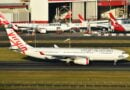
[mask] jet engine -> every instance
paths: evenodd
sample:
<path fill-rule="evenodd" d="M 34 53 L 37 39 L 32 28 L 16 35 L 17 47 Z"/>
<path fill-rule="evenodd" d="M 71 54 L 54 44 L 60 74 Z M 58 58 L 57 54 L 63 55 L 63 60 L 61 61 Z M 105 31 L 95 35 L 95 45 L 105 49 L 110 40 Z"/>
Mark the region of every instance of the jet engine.
<path fill-rule="evenodd" d="M 89 59 L 87 58 L 76 58 L 73 62 L 76 64 L 84 65 L 88 65 L 89 63 Z"/>
<path fill-rule="evenodd" d="M 47 33 L 47 30 L 44 28 L 38 28 L 38 32 L 43 33 L 43 34 Z"/>

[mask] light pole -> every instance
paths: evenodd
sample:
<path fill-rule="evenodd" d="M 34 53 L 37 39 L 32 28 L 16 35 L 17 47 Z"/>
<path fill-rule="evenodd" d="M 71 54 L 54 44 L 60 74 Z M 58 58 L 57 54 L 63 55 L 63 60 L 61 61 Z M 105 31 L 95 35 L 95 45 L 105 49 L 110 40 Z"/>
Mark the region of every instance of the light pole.
<path fill-rule="evenodd" d="M 34 45 L 36 48 L 36 42 L 37 44 L 36 37 L 36 29 L 38 28 L 33 28 L 33 32 L 34 38 Z"/>
<path fill-rule="evenodd" d="M 111 4 L 111 0 L 109 0 L 109 7 L 111 12 L 111 7 L 112 9 Z"/>
<path fill-rule="evenodd" d="M 70 1 L 69 6 L 62 6 L 62 9 L 61 7 L 60 11 L 65 10 L 70 14 L 73 14 L 71 13 L 72 9 L 71 7 L 72 3 Z M 71 45 L 71 38 L 69 34 L 69 38 L 68 38 L 63 42 L 68 42 L 69 46 L 70 49 Z M 72 21 L 71 22 L 71 17 L 70 15 L 69 20 L 67 23 L 71 23 Z M 69 33 L 71 34 L 71 29 Z M 66 19 L 66 18 L 65 17 L 65 19 Z M 68 19 L 68 18 L 67 17 L 67 19 Z"/>
<path fill-rule="evenodd" d="M 128 12 L 127 14 L 128 10 L 128 0 L 125 0 L 124 3 L 124 15 L 125 13 L 124 18 L 128 18 Z"/>
<path fill-rule="evenodd" d="M 68 39 L 64 40 L 64 42 L 68 42 L 69 46 L 70 49 L 71 47 L 71 39 L 70 38 L 66 38 Z"/>

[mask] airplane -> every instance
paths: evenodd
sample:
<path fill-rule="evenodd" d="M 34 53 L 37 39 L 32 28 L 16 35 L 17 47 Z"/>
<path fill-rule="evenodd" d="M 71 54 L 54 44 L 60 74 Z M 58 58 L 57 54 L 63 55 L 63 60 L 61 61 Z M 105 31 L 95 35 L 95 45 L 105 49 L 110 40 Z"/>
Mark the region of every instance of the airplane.
<path fill-rule="evenodd" d="M 84 27 L 85 27 L 89 28 L 93 30 L 93 28 L 97 28 L 100 30 L 104 30 L 108 31 L 109 27 L 109 21 L 107 20 L 97 20 L 99 21 L 95 20 L 97 21 L 85 20 L 79 13 L 78 15 L 79 19 L 81 23 L 81 26 Z M 97 30 L 98 29 L 96 29 L 96 30 Z"/>
<path fill-rule="evenodd" d="M 51 60 L 56 59 L 58 60 L 68 62 L 66 63 L 73 62 L 75 64 L 84 65 L 88 65 L 90 61 L 114 61 L 114 65 L 116 65 L 116 62 L 119 60 L 125 59 L 129 56 L 125 51 L 116 49 L 104 48 L 61 48 L 55 45 L 53 46 L 55 47 L 33 47 L 27 44 L 12 28 L 12 25 L 8 25 L 7 27 L 6 25 L 6 30 L 11 46 L 13 46 L 17 47 L 17 48 L 20 53 L 31 57 L 38 58 L 45 60 Z"/>
<path fill-rule="evenodd" d="M 111 30 L 114 32 L 130 32 L 130 19 L 127 19 L 123 18 L 125 19 L 121 18 L 116 19 L 113 15 L 112 13 L 109 13 L 110 22 L 111 26 Z"/>
<path fill-rule="evenodd" d="M 97 22 L 99 21 L 95 22 L 89 22 L 91 23 L 90 25 L 88 21 L 85 21 L 83 17 L 80 15 L 78 15 L 81 22 L 82 23 L 64 23 L 60 24 L 62 23 L 57 23 L 43 24 L 28 23 L 17 23 L 13 24 L 8 21 L 1 12 L 0 15 L 0 20 L 2 21 L 1 24 L 7 24 L 5 25 L 12 24 L 14 30 L 25 31 L 33 32 L 37 31 L 44 34 L 44 33 L 53 32 L 61 32 L 70 31 L 70 30 L 75 32 L 77 29 L 87 30 L 89 28 L 89 24 L 91 28 L 92 27 L 97 27 L 99 26 L 95 23 L 101 23 L 100 26 L 105 24 L 101 24 L 105 22 Z"/>
<path fill-rule="evenodd" d="M 38 32 L 42 33 L 53 32 L 63 32 L 68 31 L 72 28 L 68 25 L 66 24 L 57 23 L 43 24 L 36 24 L 30 23 L 32 24 L 28 23 L 20 23 L 22 24 L 18 23 L 13 24 L 8 21 L 1 12 L 0 15 L 0 21 L 2 22 L 0 22 L 3 26 L 3 24 L 9 25 L 7 24 L 12 24 L 14 30 L 19 30 L 17 29 L 21 30 L 25 30 L 29 29 L 30 30 L 31 28 L 32 32 L 33 32 L 35 28 Z"/>
<path fill-rule="evenodd" d="M 30 23 L 26 24 L 18 24 L 17 23 L 18 27 L 23 28 L 28 28 L 32 29 L 30 28 L 35 29 L 39 32 L 45 34 L 43 33 L 54 32 L 63 32 L 68 31 L 72 28 L 70 26 L 66 24 L 56 23 L 42 24 L 31 24 L 33 23 L 29 24 Z"/>

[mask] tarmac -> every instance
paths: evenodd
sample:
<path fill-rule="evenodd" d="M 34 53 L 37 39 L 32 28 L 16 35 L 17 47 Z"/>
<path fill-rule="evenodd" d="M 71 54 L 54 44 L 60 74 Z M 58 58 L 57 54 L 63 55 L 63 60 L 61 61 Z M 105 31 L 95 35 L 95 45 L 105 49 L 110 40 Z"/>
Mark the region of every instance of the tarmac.
<path fill-rule="evenodd" d="M 60 70 L 65 71 L 63 70 L 72 71 L 82 71 L 80 70 L 85 71 L 114 71 L 112 70 L 117 71 L 130 71 L 130 63 L 129 61 L 121 60 L 123 61 L 119 61 L 118 60 L 117 65 L 113 65 L 113 61 L 91 61 L 89 65 L 84 65 L 86 66 L 81 65 L 77 65 L 72 63 L 68 63 L 55 60 L 53 61 L 43 61 L 43 60 L 39 62 L 38 61 L 34 61 L 20 62 L 0 62 L 0 70 L 26 70 L 24 71 L 29 70 L 37 70 L 35 71 L 39 70 L 37 71 L 41 70 L 39 71 L 44 70 L 57 70 L 55 71 L 59 70 L 58 71 Z"/>

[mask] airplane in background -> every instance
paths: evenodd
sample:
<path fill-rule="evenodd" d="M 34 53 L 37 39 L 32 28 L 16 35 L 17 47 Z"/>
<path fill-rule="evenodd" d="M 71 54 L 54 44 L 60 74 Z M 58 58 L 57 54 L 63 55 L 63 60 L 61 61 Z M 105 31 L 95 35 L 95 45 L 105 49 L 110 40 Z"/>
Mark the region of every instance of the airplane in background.
<path fill-rule="evenodd" d="M 85 20 L 80 14 L 78 16 L 81 23 L 82 28 L 83 27 L 87 27 L 91 29 L 93 28 L 97 28 L 101 30 L 105 30 L 108 31 L 109 27 L 109 21 L 107 20 L 100 20 L 96 21 L 98 20 L 93 21 L 89 20 Z"/>
<path fill-rule="evenodd" d="M 25 31 L 29 30 L 33 30 L 31 31 L 33 32 L 35 28 L 38 32 L 42 33 L 53 32 L 63 32 L 68 31 L 72 28 L 68 25 L 66 24 L 55 23 L 45 24 L 34 24 L 30 23 L 32 24 L 26 23 L 28 24 L 24 23 L 19 24 L 21 23 L 17 23 L 13 24 L 8 21 L 1 12 L 0 15 L 0 21 L 1 25 L 4 25 L 2 24 L 7 25 L 11 24 L 12 25 L 14 30 L 27 30 Z"/>
<path fill-rule="evenodd" d="M 9 40 L 11 44 L 11 46 L 16 47 L 19 52 L 23 54 L 31 57 L 38 58 L 46 60 L 51 60 L 56 59 L 58 60 L 68 62 L 66 63 L 73 62 L 75 64 L 84 65 L 88 65 L 90 61 L 114 61 L 114 65 L 116 65 L 116 62 L 119 60 L 125 59 L 129 56 L 125 51 L 121 50 L 106 48 L 107 49 L 103 48 L 60 48 L 57 46 L 49 48 L 45 47 L 33 47 L 29 45 L 13 30 L 11 25 L 6 26 L 6 30 Z"/>
<path fill-rule="evenodd" d="M 108 27 L 108 25 L 104 24 L 107 22 L 105 21 L 85 21 L 85 19 L 79 14 L 78 16 L 81 22 L 82 23 L 64 23 L 60 24 L 62 23 L 57 23 L 43 24 L 27 23 L 17 23 L 13 24 L 8 21 L 1 12 L 0 14 L 0 18 L 2 22 L 0 23 L 3 24 L 7 24 L 5 25 L 12 24 L 14 30 L 29 31 L 33 32 L 37 31 L 41 33 L 56 32 L 62 32 L 69 31 L 73 31 L 78 29 L 87 30 L 91 27 L 97 27 L 95 28 L 100 27 L 102 27 L 103 30 L 105 27 L 105 31 Z M 67 15 L 68 17 L 68 14 Z M 103 26 L 104 25 L 106 26 Z"/>
<path fill-rule="evenodd" d="M 114 32 L 130 32 L 130 19 L 125 19 L 121 18 L 117 19 L 114 17 L 112 13 L 109 13 L 110 22 L 111 26 L 110 24 L 111 28 L 111 30 Z"/>
<path fill-rule="evenodd" d="M 15 30 L 18 30 L 18 27 L 14 24 L 13 24 L 7 20 L 1 12 L 0 13 L 0 25 L 5 25 L 12 24 L 12 28 Z"/>
<path fill-rule="evenodd" d="M 26 28 L 24 29 L 28 28 L 34 30 L 32 29 L 36 29 L 38 32 L 42 33 L 55 32 L 63 32 L 68 31 L 72 28 L 70 26 L 66 24 L 56 23 L 42 24 L 34 24 L 30 23 L 32 24 L 26 23 L 28 24 L 24 24 L 20 23 L 22 24 L 18 24 L 16 25 L 20 28 Z"/>

